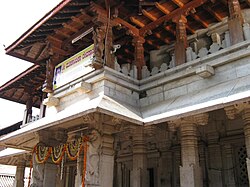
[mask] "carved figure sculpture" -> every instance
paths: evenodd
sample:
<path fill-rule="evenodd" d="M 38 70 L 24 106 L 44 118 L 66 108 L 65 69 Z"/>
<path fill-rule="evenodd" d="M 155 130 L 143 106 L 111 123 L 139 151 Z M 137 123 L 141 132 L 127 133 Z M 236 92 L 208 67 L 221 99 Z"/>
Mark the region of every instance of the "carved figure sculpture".
<path fill-rule="evenodd" d="M 101 136 L 99 132 L 96 130 L 94 129 L 90 131 L 89 138 L 88 146 L 87 159 L 87 163 L 86 176 L 86 180 L 87 184 L 94 185 L 100 184 L 99 183 L 99 171 L 100 153 L 99 155 L 101 144 Z"/>
<path fill-rule="evenodd" d="M 44 164 L 38 164 L 36 161 L 36 153 L 34 153 L 33 156 L 33 169 L 32 178 L 31 187 L 43 187 L 43 183 L 44 171 Z"/>

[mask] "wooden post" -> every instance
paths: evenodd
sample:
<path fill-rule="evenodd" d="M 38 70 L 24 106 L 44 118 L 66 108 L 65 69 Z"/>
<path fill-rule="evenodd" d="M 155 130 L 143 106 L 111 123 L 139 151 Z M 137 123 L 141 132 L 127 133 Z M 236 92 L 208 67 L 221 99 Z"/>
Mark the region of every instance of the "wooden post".
<path fill-rule="evenodd" d="M 104 44 L 105 42 L 105 65 L 113 69 L 114 69 L 114 59 L 113 44 L 113 37 L 112 26 L 109 26 L 107 33 L 107 38 L 103 39 L 105 40 Z"/>
<path fill-rule="evenodd" d="M 144 48 L 143 44 L 145 43 L 145 39 L 143 37 L 137 36 L 135 37 L 134 37 L 133 41 L 132 41 L 135 48 L 134 59 L 135 63 L 137 67 L 137 75 L 139 80 L 143 79 L 142 78 L 142 67 L 145 66 L 144 53 Z"/>
<path fill-rule="evenodd" d="M 46 79 L 44 84 L 43 87 L 42 91 L 48 93 L 52 93 L 53 91 L 53 86 L 54 70 L 55 66 L 58 61 L 58 55 L 54 55 L 52 56 L 47 60 L 46 71 Z"/>
<path fill-rule="evenodd" d="M 242 25 L 243 23 L 243 17 L 242 17 L 240 5 L 238 0 L 228 0 L 229 11 L 230 15 L 228 23 L 229 30 L 231 43 L 233 45 L 238 43 L 244 41 Z"/>
<path fill-rule="evenodd" d="M 26 104 L 26 108 L 24 116 L 22 125 L 24 125 L 28 123 L 32 116 L 32 110 L 33 102 L 33 98 L 32 91 L 29 89 L 25 90 L 27 91 L 28 97 Z"/>
<path fill-rule="evenodd" d="M 179 16 L 174 18 L 173 21 L 174 22 L 176 23 L 176 35 L 175 52 L 175 62 L 176 66 L 180 65 L 186 62 L 186 53 L 187 41 L 186 26 L 187 20 L 185 16 L 181 15 Z"/>
<path fill-rule="evenodd" d="M 92 64 L 95 69 L 99 69 L 103 67 L 103 57 L 105 45 L 104 47 L 105 32 L 105 28 L 107 28 L 103 25 L 101 26 L 96 26 L 93 31 L 94 50 L 94 59 Z"/>

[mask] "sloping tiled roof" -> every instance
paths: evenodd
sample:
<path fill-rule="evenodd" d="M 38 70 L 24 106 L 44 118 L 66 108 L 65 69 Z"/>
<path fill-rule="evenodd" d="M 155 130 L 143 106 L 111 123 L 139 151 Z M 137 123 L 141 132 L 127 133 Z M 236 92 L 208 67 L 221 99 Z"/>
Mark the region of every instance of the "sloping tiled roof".
<path fill-rule="evenodd" d="M 15 176 L 8 175 L 2 174 L 0 174 L 0 187 L 13 187 L 13 185 L 15 180 Z"/>

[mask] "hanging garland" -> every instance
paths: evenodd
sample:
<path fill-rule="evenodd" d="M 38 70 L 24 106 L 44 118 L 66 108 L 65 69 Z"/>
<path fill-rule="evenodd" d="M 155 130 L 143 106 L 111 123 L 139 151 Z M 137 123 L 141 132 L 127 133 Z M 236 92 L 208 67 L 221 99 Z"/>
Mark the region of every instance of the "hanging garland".
<path fill-rule="evenodd" d="M 78 139 L 75 141 L 67 143 L 66 148 L 67 156 L 68 154 L 69 159 L 73 161 L 76 160 L 82 150 L 82 142 L 80 137 L 79 139 Z"/>
<path fill-rule="evenodd" d="M 82 187 L 86 186 L 85 185 L 85 183 L 87 156 L 88 145 L 87 142 L 89 141 L 89 137 L 85 136 L 81 138 L 80 138 L 75 141 L 64 144 L 61 144 L 57 146 L 53 147 L 48 147 L 44 145 L 38 144 L 35 146 L 32 152 L 32 157 L 30 163 L 30 171 L 29 176 L 28 187 L 30 187 L 31 176 L 31 172 L 33 167 L 33 163 L 32 159 L 35 152 L 36 153 L 35 155 L 36 161 L 38 164 L 42 164 L 46 162 L 51 155 L 52 161 L 56 164 L 60 164 L 61 162 L 61 167 L 60 178 L 62 178 L 63 172 L 64 162 L 63 158 L 65 154 L 65 162 L 66 160 L 66 156 L 65 152 L 66 152 L 70 160 L 76 160 L 79 156 L 82 150 L 84 151 L 83 169 L 82 182 Z"/>
<path fill-rule="evenodd" d="M 46 162 L 51 154 L 52 150 L 52 147 L 47 147 L 43 145 L 37 145 L 36 148 L 36 159 L 37 163 L 42 164 Z"/>
<path fill-rule="evenodd" d="M 63 144 L 53 147 L 52 148 L 52 160 L 55 164 L 59 164 L 61 162 L 65 152 L 66 146 L 65 144 Z"/>
<path fill-rule="evenodd" d="M 87 156 L 87 152 L 88 146 L 87 141 L 89 141 L 89 138 L 87 137 L 83 137 L 83 140 L 82 140 L 84 144 L 84 155 L 83 166 L 82 181 L 82 187 L 85 187 L 85 182 L 86 170 Z"/>

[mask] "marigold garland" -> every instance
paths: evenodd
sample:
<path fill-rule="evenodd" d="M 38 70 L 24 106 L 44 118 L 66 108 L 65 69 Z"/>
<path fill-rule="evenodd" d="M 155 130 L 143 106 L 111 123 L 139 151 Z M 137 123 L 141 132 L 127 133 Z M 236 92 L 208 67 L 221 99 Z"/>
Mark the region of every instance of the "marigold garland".
<path fill-rule="evenodd" d="M 87 142 L 89 141 L 89 137 L 87 135 L 76 141 L 70 143 L 64 144 L 54 147 L 48 147 L 41 145 L 37 144 L 32 151 L 32 157 L 30 161 L 30 171 L 29 176 L 28 187 L 30 187 L 31 176 L 31 172 L 33 167 L 33 156 L 35 152 L 36 163 L 37 162 L 38 164 L 42 164 L 46 162 L 50 156 L 51 154 L 52 160 L 55 164 L 57 164 L 61 163 L 61 168 L 64 165 L 62 160 L 64 155 L 65 155 L 65 159 L 66 161 L 66 157 L 65 152 L 66 152 L 70 160 L 76 160 L 79 156 L 82 150 L 84 151 L 83 169 L 82 182 L 82 187 L 86 186 L 85 185 L 86 168 L 87 162 L 87 156 L 88 146 Z M 62 176 L 62 171 L 64 170 L 61 170 L 61 178 Z"/>
<path fill-rule="evenodd" d="M 37 163 L 42 164 L 46 162 L 51 154 L 52 150 L 52 149 L 53 148 L 44 146 L 38 145 L 36 147 L 36 159 Z"/>
<path fill-rule="evenodd" d="M 87 156 L 87 152 L 88 146 L 87 142 L 89 141 L 89 138 L 86 136 L 82 138 L 82 140 L 84 144 L 84 154 L 83 167 L 82 182 L 82 187 L 85 187 L 85 182 L 86 170 Z"/>
<path fill-rule="evenodd" d="M 52 155 L 51 153 L 52 160 L 55 164 L 59 164 L 61 162 L 65 152 L 66 146 L 65 144 L 61 144 L 61 145 L 54 147 L 50 148 L 52 149 Z"/>
<path fill-rule="evenodd" d="M 69 159 L 73 161 L 76 160 L 82 150 L 82 144 L 81 139 L 77 139 L 79 140 L 73 142 L 67 143 L 66 147 L 66 151 L 69 158 Z M 74 152 L 75 154 L 72 153 Z"/>

